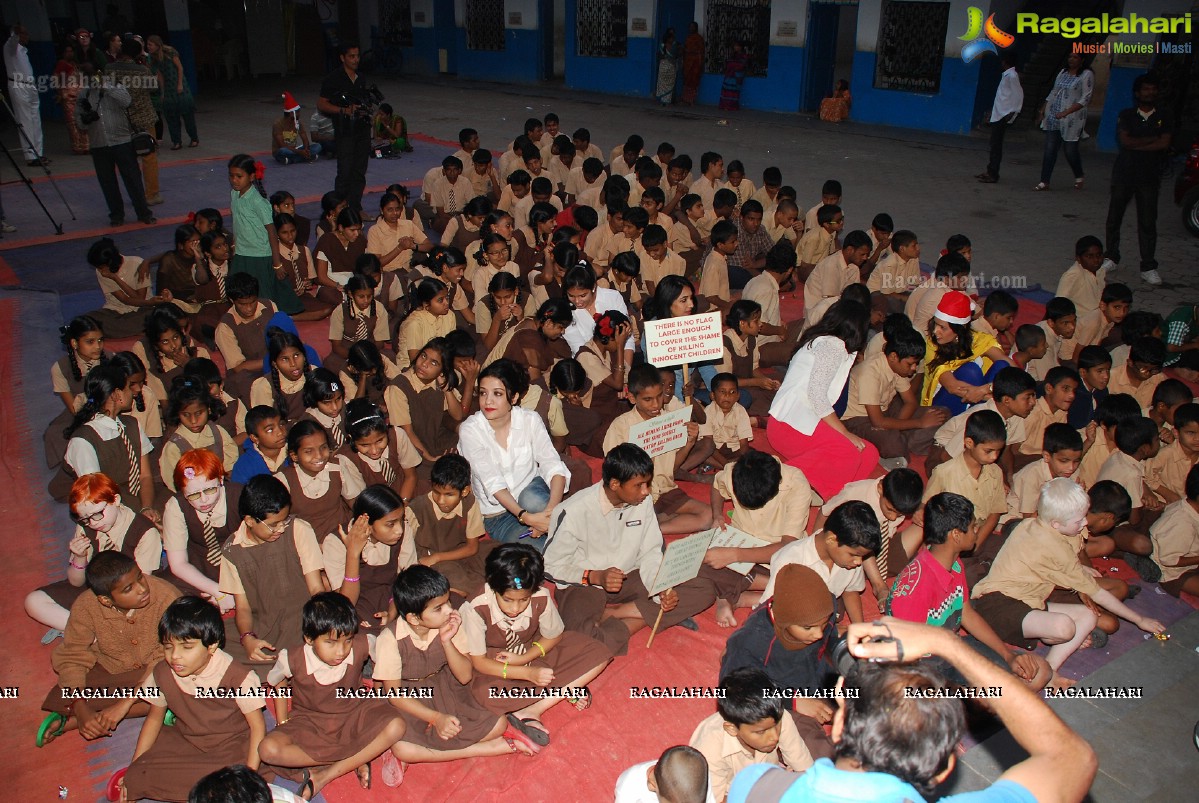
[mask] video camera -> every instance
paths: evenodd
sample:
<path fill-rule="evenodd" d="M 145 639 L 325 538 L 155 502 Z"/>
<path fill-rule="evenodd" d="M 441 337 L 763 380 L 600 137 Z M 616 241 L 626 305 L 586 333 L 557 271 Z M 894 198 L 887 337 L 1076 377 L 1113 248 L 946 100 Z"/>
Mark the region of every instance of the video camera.
<path fill-rule="evenodd" d="M 81 120 L 84 125 L 89 125 L 100 119 L 100 115 L 98 109 L 93 108 L 88 99 L 84 97 L 80 97 L 77 101 L 82 110 L 81 115 Z M 103 99 L 103 92 L 101 92 L 100 98 Z"/>
<path fill-rule="evenodd" d="M 372 119 L 380 103 L 384 101 L 384 96 L 374 83 L 365 87 L 361 93 L 342 93 L 339 105 L 343 108 L 353 106 L 357 107 L 353 115 L 354 119 L 368 121 Z"/>

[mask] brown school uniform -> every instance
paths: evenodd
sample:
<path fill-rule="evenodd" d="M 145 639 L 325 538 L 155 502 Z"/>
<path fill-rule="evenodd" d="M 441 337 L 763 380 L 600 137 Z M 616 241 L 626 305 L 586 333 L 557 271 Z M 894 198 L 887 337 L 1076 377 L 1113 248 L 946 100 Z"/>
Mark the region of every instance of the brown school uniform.
<path fill-rule="evenodd" d="M 131 800 L 149 799 L 167 801 L 186 801 L 190 790 L 201 778 L 228 765 L 245 763 L 250 745 L 250 729 L 245 714 L 264 708 L 264 699 L 255 697 L 223 698 L 196 697 L 200 689 L 225 691 L 239 689 L 247 692 L 262 687 L 257 673 L 232 660 L 229 654 L 220 649 L 210 658 L 208 666 L 196 676 L 180 679 L 164 661 L 157 663 L 143 687 L 143 698 L 155 709 L 170 710 L 176 717 L 173 727 L 163 727 L 149 750 L 131 763 L 125 775 L 125 787 Z M 274 773 L 267 769 L 263 774 L 270 778 Z"/>
<path fill-rule="evenodd" d="M 592 385 L 589 407 L 594 410 L 607 410 L 614 416 L 622 414 L 628 407 L 618 398 L 618 391 L 602 381 L 612 375 L 614 368 L 611 355 L 603 352 L 595 341 L 591 340 L 584 344 L 576 353 L 575 358 L 584 369 Z"/>
<path fill-rule="evenodd" d="M 364 398 L 381 408 L 384 413 L 389 413 L 386 400 L 391 381 L 399 375 L 399 371 L 387 356 L 383 355 L 382 359 L 384 376 L 377 375 L 366 377 L 361 376 L 358 372 L 348 366 L 339 372 L 338 377 L 344 387 L 347 400 L 357 398 L 359 384 L 365 381 Z"/>
<path fill-rule="evenodd" d="M 404 481 L 404 469 L 417 467 L 421 462 L 421 458 L 403 431 L 397 426 L 388 426 L 388 447 L 377 461 L 371 461 L 356 451 L 352 443 L 348 443 L 342 450 L 342 455 L 345 459 L 341 467 L 348 476 L 345 481 L 353 483 L 352 487 L 357 488 L 359 483 L 364 487 L 376 484 L 388 485 L 399 495 Z"/>
<path fill-rule="evenodd" d="M 1033 409 L 1024 421 L 1025 437 L 1019 448 L 1019 452 L 1024 455 L 1039 455 L 1042 451 L 1044 439 L 1044 432 L 1049 425 L 1055 423 L 1065 423 L 1067 419 L 1067 411 L 1051 409 L 1046 398 L 1038 399 Z"/>
<path fill-rule="evenodd" d="M 157 635 L 158 624 L 164 611 L 179 595 L 179 591 L 166 581 L 151 576 L 147 578 L 151 597 L 147 607 L 123 613 L 102 605 L 91 590 L 86 589 L 72 605 L 62 643 L 55 648 L 52 657 L 52 666 L 59 678 L 42 703 L 41 710 L 69 715 L 75 703 L 64 698 L 61 689 L 126 689 L 138 687 L 151 669 L 163 656 L 163 649 Z M 93 701 L 93 706 L 103 706 L 105 701 Z"/>
<path fill-rule="evenodd" d="M 1145 477 L 1150 487 L 1156 490 L 1163 487 L 1172 491 L 1181 498 L 1186 499 L 1185 485 L 1187 475 L 1192 467 L 1199 461 L 1199 455 L 1193 458 L 1186 455 L 1177 439 L 1173 442 L 1161 447 L 1157 455 L 1145 464 Z"/>
<path fill-rule="evenodd" d="M 367 311 L 360 310 L 352 301 L 348 302 L 353 309 L 347 317 L 346 304 L 339 304 L 330 315 L 328 339 L 332 342 L 339 341 L 347 350 L 355 344 L 362 341 L 370 341 L 376 343 L 385 343 L 390 341 L 390 321 L 386 306 L 374 299 Z M 347 358 L 332 352 L 322 360 L 322 366 L 335 373 L 344 369 L 348 363 Z"/>
<path fill-rule="evenodd" d="M 1114 324 L 1106 318 L 1102 310 L 1096 310 L 1085 315 L 1080 314 L 1077 319 L 1075 334 L 1073 340 L 1079 346 L 1100 345 L 1112 330 Z"/>
<path fill-rule="evenodd" d="M 976 405 L 949 419 L 935 431 L 934 442 L 946 450 L 951 457 L 960 456 L 964 450 L 964 433 L 967 420 L 971 414 L 984 410 L 998 411 L 994 400 L 988 400 L 980 405 Z M 1026 439 L 1025 419 L 1014 414 L 1004 419 L 1007 445 L 1018 444 Z"/>
<path fill-rule="evenodd" d="M 964 496 L 975 505 L 975 520 L 981 522 L 993 514 L 1003 514 L 1007 510 L 1002 473 L 998 465 L 994 464 L 983 466 L 977 479 L 973 477 L 962 454 L 935 467 L 923 497 L 925 502 L 938 492 L 952 492 Z"/>
<path fill-rule="evenodd" d="M 434 382 L 425 385 L 411 368 L 403 371 L 388 387 L 385 394 L 389 422 L 394 426 L 411 426 L 413 431 L 429 453 L 439 455 L 456 447 L 458 422 L 451 419 L 446 406 L 445 391 Z"/>
<path fill-rule="evenodd" d="M 442 235 L 441 240 L 443 245 L 459 249 L 465 254 L 467 249 L 470 244 L 480 239 L 480 229 L 467 221 L 464 215 L 459 214 L 452 218 Z"/>
<path fill-rule="evenodd" d="M 1143 487 L 1145 483 L 1145 463 L 1134 458 L 1117 449 L 1111 453 L 1102 465 L 1095 481 L 1112 480 L 1126 489 L 1131 497 L 1133 510 L 1143 508 Z"/>
<path fill-rule="evenodd" d="M 443 337 L 457 327 L 455 317 L 452 313 L 437 317 L 425 309 L 415 309 L 401 324 L 397 338 L 398 344 L 396 351 L 396 366 L 401 369 L 407 368 L 411 364 L 410 351 L 420 351 L 433 337 Z"/>
<path fill-rule="evenodd" d="M 293 519 L 281 536 L 274 541 L 251 544 L 243 522 L 223 547 L 224 558 L 219 575 L 219 591 L 246 596 L 253 616 L 253 630 L 259 638 L 276 646 L 294 642 L 301 634 L 301 609 L 311 596 L 304 575 L 322 568 L 320 552 L 313 529 L 301 519 Z M 240 645 L 230 645 L 231 652 L 241 661 L 249 660 Z"/>
<path fill-rule="evenodd" d="M 1077 474 L 1078 480 L 1084 488 L 1090 488 L 1097 482 L 1099 473 L 1107 459 L 1113 453 L 1113 448 L 1108 445 L 1107 440 L 1102 428 L 1098 428 L 1095 439 L 1090 448 L 1084 454 Z"/>
<path fill-rule="evenodd" d="M 818 261 L 804 284 L 804 310 L 806 315 L 826 299 L 839 298 L 846 287 L 861 280 L 858 268 L 846 263 L 843 252 L 836 251 Z"/>
<path fill-rule="evenodd" d="M 99 552 L 116 550 L 136 561 L 144 574 L 151 575 L 158 572 L 162 555 L 162 543 L 155 525 L 149 519 L 122 504 L 111 532 L 103 533 L 87 527 L 76 526 L 76 533 L 82 533 L 89 541 L 89 550 L 82 562 L 87 563 Z M 74 586 L 66 579 L 38 588 L 61 607 L 69 609 L 86 589 L 86 585 Z"/>
<path fill-rule="evenodd" d="M 101 469 L 119 488 L 122 503 L 131 509 L 140 510 L 143 506 L 140 496 L 131 486 L 132 465 L 129 452 L 140 458 L 142 437 L 139 422 L 130 414 L 122 414 L 117 417 L 123 426 L 122 435 L 105 441 L 94 428 L 86 424 L 76 429 L 68 443 L 75 438 L 81 439 L 94 449 Z M 76 478 L 73 469 L 64 461 L 62 468 L 66 476 L 72 480 Z M 138 469 L 141 483 L 153 482 L 151 477 L 140 476 L 140 462 Z"/>
<path fill-rule="evenodd" d="M 82 361 L 70 354 L 63 356 L 52 365 L 51 372 L 52 390 L 55 394 L 68 393 L 75 398 L 75 408 L 76 412 L 82 405 L 81 397 L 85 377 L 90 370 L 112 356 L 106 352 L 100 360 L 89 362 Z M 67 446 L 67 440 L 63 434 L 74 418 L 73 412 L 68 411 L 64 408 L 48 425 L 43 435 L 43 446 L 47 468 L 54 468 L 61 463 Z M 80 374 L 79 379 L 75 378 L 71 366 L 73 361 Z"/>
<path fill-rule="evenodd" d="M 232 307 L 222 316 L 216 328 L 214 339 L 226 366 L 224 387 L 232 396 L 248 402 L 252 383 L 261 374 L 251 371 L 232 371 L 227 369 L 249 360 L 265 359 L 267 352 L 265 334 L 267 324 L 276 311 L 275 305 L 268 300 L 260 301 L 255 317 L 251 319 L 242 319 Z"/>
<path fill-rule="evenodd" d="M 799 262 L 815 265 L 825 258 L 833 254 L 836 247 L 836 238 L 821 226 L 808 227 L 800 238 L 797 248 L 797 258 Z"/>
<path fill-rule="evenodd" d="M 1073 542 L 1033 517 L 1020 523 L 1002 546 L 987 575 L 974 586 L 971 595 L 976 610 L 1006 643 L 1018 645 L 1030 644 L 1032 640 L 1023 635 L 1021 624 L 1027 613 L 1033 610 L 1046 610 L 1046 601 L 1055 588 L 1060 587 L 1091 595 L 1100 589 L 1095 580 L 1082 566 Z"/>
<path fill-rule="evenodd" d="M 660 515 L 675 512 L 690 498 L 677 485 L 674 480 L 676 449 L 660 454 L 653 458 L 654 466 L 654 474 L 651 487 L 656 512 Z M 605 454 L 618 444 L 630 442 L 629 435 L 631 427 L 644 421 L 639 411 L 634 408 L 614 419 L 609 426 L 603 442 L 603 450 Z"/>
<path fill-rule="evenodd" d="M 171 432 L 162 446 L 159 461 L 160 473 L 167 490 L 176 491 L 173 474 L 176 465 L 183 454 L 194 449 L 206 449 L 220 459 L 227 473 L 231 471 L 239 456 L 239 450 L 233 436 L 219 424 L 210 421 L 200 433 L 193 433 L 182 425 L 176 426 Z"/>
<path fill-rule="evenodd" d="M 540 588 L 532 595 L 529 607 L 516 618 L 508 618 L 495 602 L 495 593 L 489 588 L 462 607 L 463 629 L 467 632 L 467 654 L 492 657 L 501 650 L 519 656 L 538 649 L 534 642 L 561 636 L 561 640 L 544 655 L 524 665 L 533 668 L 551 668 L 558 687 L 567 686 L 594 668 L 611 661 L 611 651 L 597 640 L 576 632 L 568 632 L 547 590 Z M 471 689 L 479 703 L 499 716 L 528 706 L 528 699 L 520 697 L 491 697 L 491 689 L 508 691 L 537 689 L 532 682 L 480 674 L 476 669 Z"/>
<path fill-rule="evenodd" d="M 534 368 L 546 375 L 559 360 L 570 357 L 570 347 L 562 337 L 552 340 L 546 339 L 535 322 L 527 319 L 521 322 L 511 333 L 499 356 L 513 360 L 525 366 Z M 494 361 L 490 354 L 487 363 Z M 497 344 L 497 350 L 503 342 Z"/>
<path fill-rule="evenodd" d="M 362 668 L 369 655 L 368 635 L 360 631 L 353 639 L 350 655 L 337 667 L 330 666 L 317 657 L 312 647 L 303 643 L 281 650 L 275 665 L 268 675 L 268 682 L 277 683 L 289 676 L 292 706 L 289 718 L 274 730 L 289 738 L 319 765 L 331 764 L 355 754 L 372 742 L 400 714 L 389 701 L 382 699 L 358 699 L 352 696 L 339 696 L 338 690 L 351 693 L 363 687 Z"/>
<path fill-rule="evenodd" d="M 353 273 L 357 258 L 366 252 L 367 238 L 360 236 L 347 246 L 343 244 L 334 232 L 329 232 L 319 237 L 314 250 L 315 259 L 319 260 L 324 259 L 329 265 L 329 272 L 348 273 Z"/>
<path fill-rule="evenodd" d="M 195 287 L 194 300 L 201 305 L 201 309 L 193 316 L 193 328 L 208 345 L 213 345 L 211 332 L 231 306 L 226 295 L 226 284 L 229 274 L 229 261 L 219 265 L 209 258 L 206 258 L 208 271 L 211 277 L 209 281 Z"/>
<path fill-rule="evenodd" d="M 709 252 L 702 265 L 699 283 L 696 291 L 697 295 L 709 298 L 717 298 L 727 302 L 731 300 L 731 293 L 729 285 L 728 266 L 727 257 L 713 249 Z"/>
<path fill-rule="evenodd" d="M 376 614 L 387 611 L 392 598 L 391 589 L 398 572 L 417 562 L 410 532 L 415 523 L 409 510 L 405 516 L 405 534 L 397 544 L 387 545 L 371 540 L 363 550 L 359 563 L 359 595 L 355 608 L 362 629 L 376 634 L 381 628 Z M 346 552 L 344 544 L 339 538 L 326 538 L 322 550 L 326 573 L 331 587 L 338 590 L 345 579 Z"/>
<path fill-rule="evenodd" d="M 1150 533 L 1153 546 L 1152 557 L 1161 570 L 1161 587 L 1176 598 L 1181 594 L 1183 584 L 1199 573 L 1199 566 L 1175 566 L 1180 558 L 1199 555 L 1199 514 L 1185 498 L 1167 506 L 1161 517 L 1152 527 Z"/>
<path fill-rule="evenodd" d="M 908 430 L 891 430 L 873 427 L 866 409 L 867 405 L 878 406 L 884 417 L 896 419 L 903 407 L 902 394 L 911 388 L 911 379 L 901 377 L 890 368 L 886 354 L 880 352 L 867 357 L 854 366 L 850 374 L 848 403 L 842 421 L 850 432 L 874 444 L 883 458 L 905 457 L 910 458 L 912 454 L 926 454 L 936 438 L 940 428 L 938 425 Z M 918 407 L 912 418 L 918 418 L 929 408 Z"/>
<path fill-rule="evenodd" d="M 204 517 L 178 492 L 167 501 L 163 515 L 163 548 L 169 551 L 186 550 L 189 564 L 211 580 L 218 581 L 223 560 L 223 547 L 241 523 L 242 519 L 237 512 L 237 501 L 240 497 L 242 486 L 226 480 L 223 492 L 224 500 Z M 205 530 L 206 520 L 212 531 L 211 536 L 213 543 L 209 544 Z M 210 549 L 213 545 L 216 549 L 215 560 L 210 559 Z"/>
<path fill-rule="evenodd" d="M 334 457 L 326 465 L 317 477 L 310 476 L 293 463 L 282 468 L 276 475 L 291 492 L 291 514 L 307 522 L 312 528 L 320 545 L 329 535 L 337 536 L 339 528 L 348 528 L 351 519 L 349 506 L 343 496 L 343 480 L 341 470 Z M 309 496 L 309 490 L 317 492 L 318 496 Z"/>
<path fill-rule="evenodd" d="M 310 420 L 321 425 L 325 430 L 329 438 L 331 452 L 337 452 L 346 444 L 346 437 L 344 419 L 344 409 L 342 415 L 335 418 L 331 418 L 322 413 L 318 408 L 312 407 L 306 409 L 300 420 Z"/>
<path fill-rule="evenodd" d="M 760 341 L 757 336 L 742 337 L 731 329 L 725 329 L 723 334 L 724 352 L 723 359 L 718 371 L 731 373 L 741 381 L 755 379 L 755 372 L 759 367 L 760 353 L 759 349 Z M 746 387 L 742 384 L 740 389 L 749 391 L 751 402 L 748 412 L 750 416 L 763 416 L 767 415 L 775 393 L 759 387 Z"/>
<path fill-rule="evenodd" d="M 285 416 L 285 422 L 289 425 L 299 420 L 306 410 L 303 397 L 307 379 L 304 375 L 294 382 L 278 374 L 279 392 L 282 399 Z M 250 406 L 262 405 L 276 407 L 275 390 L 272 373 L 256 378 L 250 388 Z"/>
<path fill-rule="evenodd" d="M 147 368 L 146 384 L 150 386 L 158 399 L 162 401 L 168 400 L 168 392 L 175 378 L 182 375 L 184 365 L 192 358 L 210 358 L 211 354 L 206 348 L 193 342 L 190 347 L 185 349 L 180 362 L 176 362 L 157 353 L 156 349 L 143 338 L 135 343 L 132 350 Z"/>
<path fill-rule="evenodd" d="M 1041 488 L 1052 479 L 1051 472 L 1048 463 L 1042 458 L 1021 468 L 1012 478 L 1011 489 L 1007 495 L 1008 519 L 1023 518 L 1036 513 Z"/>
<path fill-rule="evenodd" d="M 220 417 L 211 420 L 227 432 L 232 434 L 236 441 L 244 441 L 245 429 L 244 420 L 247 412 L 243 403 L 222 390 L 220 399 L 226 404 L 226 410 Z"/>
<path fill-rule="evenodd" d="M 468 594 L 475 593 L 484 581 L 484 562 L 493 542 L 480 540 L 485 533 L 481 516 L 473 494 L 463 499 L 456 508 L 444 515 L 429 494 L 422 494 L 412 501 L 410 506 L 415 522 L 414 542 L 417 558 L 455 550 L 465 546 L 471 538 L 479 544 L 479 551 L 473 556 L 451 561 L 439 561 L 434 568 L 447 577 L 452 587 Z"/>
<path fill-rule="evenodd" d="M 424 640 L 419 639 L 404 619 L 400 618 L 384 627 L 375 644 L 373 678 L 376 682 L 395 681 L 398 687 L 408 689 L 432 689 L 433 699 L 422 701 L 432 710 L 458 718 L 461 729 L 457 735 L 449 739 L 441 739 L 431 724 L 408 713 L 400 712 L 407 726 L 403 740 L 435 750 L 450 750 L 468 747 L 479 742 L 496 726 L 497 716 L 480 705 L 468 688 L 459 683 L 448 666 L 445 650 L 437 631 L 430 631 Z M 464 655 L 467 649 L 466 634 L 461 628 L 451 641 Z"/>
<path fill-rule="evenodd" d="M 733 490 L 732 475 L 735 463 L 729 463 L 713 477 L 713 486 L 721 496 L 732 501 L 731 521 L 734 526 L 755 537 L 771 543 L 778 543 L 784 535 L 799 539 L 805 536 L 809 517 L 812 494 L 810 485 L 800 469 L 781 463 L 781 479 L 778 493 L 760 508 L 752 510 L 744 507 L 738 500 Z"/>

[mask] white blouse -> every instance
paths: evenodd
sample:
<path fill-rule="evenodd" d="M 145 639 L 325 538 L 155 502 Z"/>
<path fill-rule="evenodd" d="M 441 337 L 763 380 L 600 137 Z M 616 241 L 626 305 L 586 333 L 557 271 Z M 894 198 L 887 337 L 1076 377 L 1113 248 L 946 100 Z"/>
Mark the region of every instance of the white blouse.
<path fill-rule="evenodd" d="M 494 499 L 495 493 L 507 489 L 515 499 L 538 475 L 548 484 L 554 476 L 563 476 L 569 486 L 569 471 L 552 443 L 544 423 L 536 412 L 517 407 L 511 410 L 511 423 L 506 450 L 498 444 L 494 430 L 481 411 L 475 412 L 462 423 L 459 429 L 459 452 L 472 466 L 472 487 L 484 517 L 503 513 L 506 509 Z"/>
<path fill-rule="evenodd" d="M 811 435 L 821 419 L 833 411 L 833 405 L 841 396 L 857 354 L 847 352 L 843 341 L 833 336 L 821 336 L 799 349 L 792 358 L 784 379 L 772 402 L 769 413 L 772 417 L 805 435 Z"/>

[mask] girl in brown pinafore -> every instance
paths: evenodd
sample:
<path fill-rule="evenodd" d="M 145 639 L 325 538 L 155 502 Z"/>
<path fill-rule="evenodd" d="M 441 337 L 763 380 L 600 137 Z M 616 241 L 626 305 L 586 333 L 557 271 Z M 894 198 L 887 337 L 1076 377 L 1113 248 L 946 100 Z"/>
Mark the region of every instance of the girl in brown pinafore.
<path fill-rule="evenodd" d="M 413 446 L 430 465 L 440 457 L 457 446 L 457 425 L 465 416 L 462 402 L 454 392 L 460 379 L 454 370 L 453 353 L 445 338 L 434 338 L 424 345 L 411 366 L 401 372 L 387 392 L 388 404 L 388 419 L 392 425 L 402 428 Z"/>
<path fill-rule="evenodd" d="M 177 492 L 167 500 L 163 515 L 163 546 L 166 552 L 171 575 L 168 579 L 184 592 L 205 596 L 223 612 L 233 610 L 233 597 L 220 592 L 218 585 L 220 567 L 223 560 L 223 547 L 241 522 L 236 509 L 242 486 L 227 481 L 227 473 L 220 459 L 207 449 L 195 449 L 184 453 L 175 465 L 173 478 Z"/>
<path fill-rule="evenodd" d="M 396 710 L 384 699 L 365 699 L 354 696 L 362 690 L 362 669 L 369 656 L 368 636 L 359 632 L 357 617 L 352 604 L 337 592 L 320 592 L 302 605 L 302 642 L 292 640 L 289 647 L 281 650 L 266 679 L 273 686 L 290 686 L 292 707 L 289 715 L 287 699 L 274 700 L 277 727 L 261 741 L 259 752 L 265 764 L 302 770 L 301 798 L 312 799 L 326 784 L 351 771 L 356 771 L 362 788 L 371 788 L 371 761 L 395 745 L 404 734 L 404 722 Z"/>
<path fill-rule="evenodd" d="M 416 498 L 411 504 L 414 521 L 414 542 L 416 558 L 423 565 L 437 568 L 449 581 L 452 589 L 469 600 L 483 586 L 483 563 L 494 542 L 482 540 L 485 533 L 481 514 L 471 491 L 471 471 L 469 463 L 458 454 L 445 454 L 435 462 L 430 473 L 431 491 Z"/>
<path fill-rule="evenodd" d="M 50 422 L 43 437 L 44 452 L 48 468 L 54 468 L 60 464 L 66 448 L 66 440 L 63 436 L 63 431 L 71 422 L 77 409 L 82 403 L 81 397 L 85 375 L 94 367 L 107 361 L 110 356 L 104 350 L 104 334 L 100 323 L 86 314 L 74 318 L 60 329 L 60 338 L 68 353 L 54 363 L 50 371 L 53 391 L 61 400 L 65 409 Z"/>
<path fill-rule="evenodd" d="M 288 432 L 287 446 L 290 464 L 280 469 L 276 475 L 291 492 L 291 514 L 311 524 L 319 545 L 350 523 L 349 504 L 355 496 L 342 473 L 340 461 L 345 459 L 333 455 L 327 430 L 314 421 L 301 419 Z"/>
<path fill-rule="evenodd" d="M 186 314 L 174 305 L 165 305 L 152 311 L 145 321 L 145 337 L 135 343 L 132 349 L 148 370 L 147 383 L 164 407 L 174 378 L 182 374 L 184 365 L 191 359 L 196 357 L 211 358 L 208 350 L 194 342 L 186 330 L 190 327 L 190 322 L 185 322 Z"/>
<path fill-rule="evenodd" d="M 205 233 L 200 239 L 200 247 L 203 263 L 209 279 L 196 287 L 194 299 L 202 307 L 196 314 L 193 321 L 198 337 L 211 346 L 215 346 L 215 328 L 230 308 L 226 287 L 230 275 L 229 268 L 230 249 L 226 233 L 218 230 Z"/>
<path fill-rule="evenodd" d="M 515 329 L 524 318 L 525 307 L 528 295 L 521 290 L 521 279 L 503 271 L 491 275 L 486 288 L 479 288 L 478 293 L 485 289 L 486 293 L 479 296 L 473 308 L 475 320 L 475 333 L 479 342 L 480 354 L 487 354 L 491 352 L 506 333 Z M 476 277 L 482 275 L 476 272 Z"/>
<path fill-rule="evenodd" d="M 33 619 L 55 630 L 65 631 L 70 608 L 85 589 L 85 572 L 88 562 L 99 552 L 116 550 L 137 561 L 144 574 L 149 575 L 158 572 L 162 546 L 159 534 L 153 523 L 122 503 L 118 486 L 112 479 L 102 473 L 91 473 L 76 479 L 71 487 L 69 497 L 71 517 L 78 523 L 69 545 L 67 578 L 36 589 L 25 598 L 25 609 Z"/>
<path fill-rule="evenodd" d="M 326 538 L 322 549 L 326 573 L 330 586 L 355 605 L 361 628 L 376 633 L 394 617 L 394 613 L 389 613 L 392 584 L 399 571 L 417 562 L 411 533 L 415 530 L 415 519 L 398 495 L 387 485 L 372 485 L 363 490 L 354 503 L 352 525 L 338 531 L 337 537 Z"/>
<path fill-rule="evenodd" d="M 231 306 L 219 319 L 214 336 L 215 341 L 225 363 L 225 387 L 231 395 L 248 403 L 253 382 L 262 375 L 266 348 L 265 332 L 269 321 L 276 312 L 275 304 L 268 299 L 259 300 L 259 282 L 252 274 L 238 273 L 228 276 L 225 291 Z"/>
<path fill-rule="evenodd" d="M 550 372 L 548 387 L 550 393 L 561 409 L 562 417 L 568 430 L 559 451 L 564 451 L 566 445 L 574 446 L 585 454 L 595 457 L 604 457 L 603 443 L 610 421 L 627 410 L 621 409 L 613 411 L 611 407 L 593 407 L 596 387 L 588 377 L 580 362 L 571 357 L 558 361 Z"/>
<path fill-rule="evenodd" d="M 750 416 L 763 425 L 780 382 L 766 375 L 759 367 L 760 358 L 757 340 L 761 325 L 761 307 L 756 301 L 740 300 L 732 305 L 726 317 L 727 327 L 723 333 L 724 355 L 719 371 L 731 373 L 737 377 L 743 402 L 747 391 L 751 399 L 748 410 Z"/>
<path fill-rule="evenodd" d="M 122 771 L 124 791 L 128 800 L 187 801 L 191 789 L 203 776 L 230 764 L 244 764 L 257 771 L 260 764 L 258 748 L 266 732 L 264 697 L 252 695 L 263 690 L 258 674 L 233 660 L 224 650 L 225 630 L 217 608 L 194 595 L 176 599 L 165 611 L 158 626 L 165 659 L 157 663 L 143 687 L 143 697 L 151 706 L 151 712 L 145 718 L 130 767 Z M 174 727 L 164 728 L 164 718 L 168 710 L 175 715 Z M 213 697 L 198 696 L 205 691 L 213 692 Z M 262 774 L 269 779 L 274 774 L 266 769 Z"/>
<path fill-rule="evenodd" d="M 566 298 L 554 298 L 543 303 L 532 318 L 523 320 L 497 343 L 496 347 L 487 356 L 483 364 L 487 365 L 499 358 L 510 359 L 525 367 L 531 383 L 546 376 L 559 360 L 571 357 L 570 347 L 561 336 L 573 320 L 573 308 Z"/>
<path fill-rule="evenodd" d="M 274 661 L 277 647 L 296 642 L 300 634 L 301 608 L 309 597 L 323 590 L 321 553 L 312 529 L 307 523 L 290 515 L 291 500 L 287 489 L 275 476 L 258 475 L 248 481 L 242 491 L 237 506 L 241 524 L 224 546 L 218 586 L 221 593 L 234 594 L 239 644 L 229 650 L 238 660 L 259 663 Z"/>
<path fill-rule="evenodd" d="M 308 362 L 305 346 L 296 334 L 271 326 L 267 331 L 267 357 L 270 367 L 270 373 L 255 380 L 250 391 L 250 406 L 266 405 L 276 407 L 282 420 L 289 425 L 300 419 L 305 412 L 304 389 L 313 369 Z"/>
<path fill-rule="evenodd" d="M 408 728 L 394 752 L 401 762 L 425 763 L 516 753 L 531 756 L 540 752 L 542 746 L 479 704 L 469 689 L 474 673 L 470 659 L 465 655 L 466 639 L 461 616 L 451 607 L 449 581 L 433 568 L 414 564 L 400 573 L 393 586 L 393 600 L 399 618 L 385 627 L 376 641 L 374 678 L 389 692 L 407 691 L 409 696 L 396 696 L 391 701 L 401 713 Z"/>
<path fill-rule="evenodd" d="M 331 352 L 323 361 L 321 365 L 337 373 L 346 367 L 350 349 L 354 344 L 364 341 L 372 341 L 380 351 L 390 346 L 390 319 L 386 306 L 375 298 L 376 281 L 368 276 L 356 274 L 345 283 L 346 301 L 335 308 L 330 316 L 329 333 Z"/>
<path fill-rule="evenodd" d="M 300 420 L 311 420 L 321 425 L 329 435 L 330 447 L 335 452 L 341 451 L 346 442 L 344 414 L 346 399 L 346 387 L 336 375 L 324 368 L 316 368 L 306 384 L 303 398 L 306 410 Z"/>
<path fill-rule="evenodd" d="M 422 460 L 402 428 L 389 424 L 381 409 L 366 399 L 357 399 L 346 405 L 347 443 L 342 452 L 342 469 L 348 481 L 359 487 L 380 484 L 389 486 L 405 500 L 413 498 L 417 485 L 416 467 Z"/>
<path fill-rule="evenodd" d="M 552 598 L 543 587 L 544 562 L 540 553 L 526 544 L 500 544 L 486 560 L 487 589 L 462 608 L 463 628 L 467 632 L 468 652 L 476 672 L 472 686 L 477 700 L 491 711 L 508 715 L 507 720 L 539 744 L 549 744 L 549 734 L 539 718 L 562 699 L 570 699 L 580 711 L 588 709 L 592 701 L 585 685 L 598 676 L 612 659 L 612 654 L 603 644 L 581 633 L 567 632 Z M 578 695 L 545 697 L 530 705 L 522 693 L 552 685 L 561 689 L 579 689 Z"/>
<path fill-rule="evenodd" d="M 386 395 L 390 383 L 399 376 L 400 371 L 390 357 L 383 354 L 372 341 L 360 341 L 349 347 L 347 363 L 340 371 L 338 377 L 345 388 L 346 395 L 349 399 L 366 398 L 387 412 Z"/>

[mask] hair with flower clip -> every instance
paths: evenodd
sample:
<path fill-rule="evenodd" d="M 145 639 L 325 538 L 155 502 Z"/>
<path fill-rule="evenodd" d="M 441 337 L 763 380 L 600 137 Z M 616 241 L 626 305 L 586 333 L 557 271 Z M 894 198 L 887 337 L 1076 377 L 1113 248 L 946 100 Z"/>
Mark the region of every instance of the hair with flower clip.
<path fill-rule="evenodd" d="M 235 155 L 229 160 L 228 167 L 231 170 L 235 169 L 240 170 L 250 177 L 253 185 L 264 199 L 270 199 L 264 188 L 262 182 L 265 172 L 265 166 L 248 154 L 241 153 Z"/>
<path fill-rule="evenodd" d="M 221 458 L 206 448 L 191 449 L 183 453 L 174 467 L 173 474 L 176 489 L 182 495 L 184 483 L 195 480 L 223 480 L 227 477 Z"/>
<path fill-rule="evenodd" d="M 194 225 L 197 217 L 197 213 L 193 210 L 188 213 L 186 220 L 187 223 Z"/>
<path fill-rule="evenodd" d="M 263 180 L 265 173 L 265 165 L 260 161 L 254 161 L 254 176 L 256 180 L 261 181 Z"/>
<path fill-rule="evenodd" d="M 596 323 L 593 338 L 602 345 L 606 345 L 614 340 L 620 327 L 629 325 L 629 318 L 617 310 L 609 310 L 601 314 L 597 313 L 594 317 Z"/>

